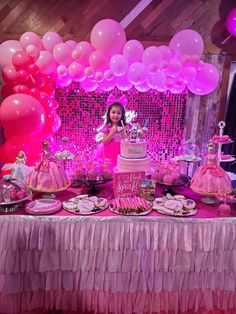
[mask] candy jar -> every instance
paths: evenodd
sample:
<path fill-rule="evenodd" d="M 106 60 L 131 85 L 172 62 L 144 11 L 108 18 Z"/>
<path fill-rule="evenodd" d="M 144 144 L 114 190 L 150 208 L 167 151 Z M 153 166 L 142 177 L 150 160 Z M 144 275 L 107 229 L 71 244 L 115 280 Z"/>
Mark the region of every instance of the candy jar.
<path fill-rule="evenodd" d="M 110 159 L 105 159 L 103 164 L 102 165 L 102 175 L 103 179 L 111 179 L 113 175 L 113 171 L 112 166 Z"/>

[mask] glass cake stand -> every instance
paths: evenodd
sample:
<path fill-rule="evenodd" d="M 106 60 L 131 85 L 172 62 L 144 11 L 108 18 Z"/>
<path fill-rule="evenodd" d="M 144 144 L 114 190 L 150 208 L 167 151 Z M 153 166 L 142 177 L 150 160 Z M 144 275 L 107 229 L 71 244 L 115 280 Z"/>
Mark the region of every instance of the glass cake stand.
<path fill-rule="evenodd" d="M 84 184 L 85 185 L 88 187 L 88 194 L 91 195 L 96 195 L 100 193 L 100 191 L 97 187 L 97 185 L 101 185 L 106 183 L 109 182 L 110 182 L 114 179 L 112 178 L 107 178 L 107 179 L 89 180 L 86 179 L 76 180 L 73 181 L 72 184 L 73 187 L 77 187 Z"/>
<path fill-rule="evenodd" d="M 189 180 L 187 176 L 185 175 L 180 175 L 180 180 L 173 184 L 167 184 L 162 181 L 161 183 L 161 181 L 157 181 L 157 184 L 167 187 L 166 188 L 164 191 L 165 196 L 167 194 L 175 195 L 176 194 L 173 189 L 175 187 L 185 185 L 189 183 Z"/>

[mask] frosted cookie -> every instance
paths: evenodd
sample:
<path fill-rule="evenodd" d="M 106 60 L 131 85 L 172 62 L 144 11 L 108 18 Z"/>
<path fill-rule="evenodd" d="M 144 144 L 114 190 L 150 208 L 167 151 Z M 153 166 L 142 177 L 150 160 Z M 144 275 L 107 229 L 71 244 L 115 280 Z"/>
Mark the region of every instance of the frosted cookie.
<path fill-rule="evenodd" d="M 159 204 L 163 203 L 164 199 L 161 197 L 157 197 L 159 198 L 155 198 L 155 203 Z"/>
<path fill-rule="evenodd" d="M 99 208 L 103 208 L 108 206 L 108 203 L 106 199 L 102 198 L 97 198 L 97 199 L 94 203 L 95 206 Z"/>
<path fill-rule="evenodd" d="M 91 196 L 93 197 L 89 197 L 88 199 L 93 202 L 96 202 L 98 198 L 95 196 Z"/>
<path fill-rule="evenodd" d="M 81 200 L 78 205 L 80 212 L 83 213 L 81 212 L 87 213 L 92 211 L 94 207 L 94 203 L 88 200 Z"/>
<path fill-rule="evenodd" d="M 169 193 L 167 193 L 166 196 L 167 199 L 174 199 L 174 196 Z"/>
<path fill-rule="evenodd" d="M 170 215 L 174 215 L 174 210 L 169 209 L 162 205 L 156 205 L 152 207 L 154 208 L 152 209 L 154 209 L 161 213 Z"/>
<path fill-rule="evenodd" d="M 194 200 L 190 199 L 186 199 L 182 201 L 183 207 L 188 210 L 194 209 L 196 206 L 196 202 Z"/>
<path fill-rule="evenodd" d="M 71 211 L 77 211 L 77 204 L 76 204 L 73 202 L 69 201 L 65 201 L 64 203 L 63 201 L 63 205 L 62 203 L 64 209 Z"/>
<path fill-rule="evenodd" d="M 183 209 L 183 205 L 181 201 L 175 200 L 168 200 L 164 202 L 164 206 L 169 209 L 173 210 L 177 212 L 181 211 Z"/>
<path fill-rule="evenodd" d="M 177 200 L 181 200 L 185 199 L 185 196 L 183 195 L 174 195 L 174 198 Z"/>

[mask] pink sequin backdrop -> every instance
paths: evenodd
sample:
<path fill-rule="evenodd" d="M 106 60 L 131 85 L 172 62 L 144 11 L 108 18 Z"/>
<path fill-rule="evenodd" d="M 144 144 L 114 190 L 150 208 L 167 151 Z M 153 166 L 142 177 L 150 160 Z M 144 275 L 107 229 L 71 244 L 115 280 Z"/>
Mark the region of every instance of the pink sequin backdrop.
<path fill-rule="evenodd" d="M 62 126 L 55 136 L 55 142 L 59 145 L 61 137 L 65 136 L 69 138 L 69 143 L 74 145 L 81 155 L 85 152 L 91 156 L 98 145 L 95 141 L 95 137 L 97 133 L 97 129 L 103 122 L 102 118 L 105 114 L 107 108 L 105 103 L 108 96 L 111 93 L 118 97 L 125 94 L 128 100 L 127 110 L 135 110 L 137 113 L 137 120 L 142 126 L 147 118 L 148 120 L 148 133 L 146 137 L 148 144 L 148 152 L 154 162 L 159 159 L 164 160 L 175 155 L 183 139 L 185 122 L 187 93 L 177 94 L 171 94 L 170 92 L 160 93 L 153 90 L 143 93 L 137 91 L 134 88 L 127 92 L 122 92 L 115 88 L 112 92 L 86 92 L 75 83 L 66 88 L 58 88 L 56 92 L 56 97 L 60 104 L 58 111 L 62 121 Z"/>

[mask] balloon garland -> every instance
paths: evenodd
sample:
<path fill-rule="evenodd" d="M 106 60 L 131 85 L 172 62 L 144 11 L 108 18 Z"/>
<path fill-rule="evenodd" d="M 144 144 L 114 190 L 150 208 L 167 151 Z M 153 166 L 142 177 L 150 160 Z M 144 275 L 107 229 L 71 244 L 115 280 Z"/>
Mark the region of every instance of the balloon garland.
<path fill-rule="evenodd" d="M 64 42 L 58 33 L 48 31 L 42 38 L 35 33 L 29 32 L 23 33 L 19 40 L 10 40 L 3 42 L 0 46 L 0 64 L 4 84 L 1 89 L 1 95 L 3 99 L 0 109 L 0 122 L 3 127 L 6 141 L 0 149 L 0 154 L 2 162 L 8 162 L 13 160 L 20 150 L 24 149 L 29 155 L 33 161 L 38 155 L 42 139 L 49 138 L 60 128 L 61 122 L 56 110 L 59 105 L 54 98 L 55 86 L 64 87 L 70 85 L 72 81 L 80 82 L 80 86 L 86 91 L 94 91 L 98 88 L 104 91 L 109 91 L 116 87 L 125 92 L 134 86 L 138 91 L 143 92 L 154 89 L 160 92 L 170 91 L 177 94 L 188 90 L 198 95 L 205 95 L 210 93 L 217 87 L 219 80 L 219 73 L 214 65 L 203 62 L 201 58 L 204 48 L 204 44 L 200 34 L 193 30 L 186 29 L 175 34 L 171 40 L 168 46 L 150 46 L 144 49 L 142 43 L 134 39 L 126 41 L 126 33 L 117 21 L 110 19 L 105 19 L 98 22 L 91 31 L 90 42 L 82 41 L 78 42 L 71 40 Z"/>

